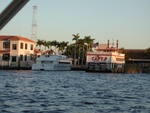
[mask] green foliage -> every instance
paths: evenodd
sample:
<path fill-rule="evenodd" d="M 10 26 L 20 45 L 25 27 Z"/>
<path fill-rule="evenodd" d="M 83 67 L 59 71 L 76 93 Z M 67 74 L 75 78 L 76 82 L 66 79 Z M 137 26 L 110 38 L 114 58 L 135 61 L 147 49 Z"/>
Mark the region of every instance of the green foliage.
<path fill-rule="evenodd" d="M 67 55 L 68 57 L 75 58 L 79 60 L 78 57 L 79 59 L 80 57 L 80 61 L 77 62 L 79 63 L 80 65 L 82 61 L 82 65 L 84 60 L 85 62 L 85 56 L 87 51 L 92 51 L 92 46 L 95 39 L 92 39 L 91 36 L 85 36 L 84 38 L 80 38 L 80 37 L 79 33 L 76 34 L 71 35 L 73 36 L 72 41 L 76 41 L 72 44 L 69 44 L 69 42 L 64 42 L 66 41 L 59 42 L 55 40 L 51 41 L 42 40 L 38 39 L 37 44 L 37 45 L 40 49 L 41 51 L 41 47 L 45 47 L 45 53 L 47 50 L 49 54 L 53 54 L 51 53 L 56 52 L 56 48 L 58 51 L 62 51 L 62 53 Z M 55 50 L 52 49 L 55 48 Z"/>

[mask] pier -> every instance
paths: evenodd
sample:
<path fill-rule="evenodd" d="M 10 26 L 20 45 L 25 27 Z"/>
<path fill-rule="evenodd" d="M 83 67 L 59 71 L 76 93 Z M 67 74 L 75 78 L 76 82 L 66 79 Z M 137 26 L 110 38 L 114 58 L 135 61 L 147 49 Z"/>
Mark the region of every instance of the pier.
<path fill-rule="evenodd" d="M 98 66 L 92 65 L 88 68 L 84 65 L 80 65 L 72 66 L 71 70 L 76 71 L 80 71 L 91 72 L 96 73 L 94 72 L 99 73 L 128 73 L 132 74 L 137 73 L 150 73 L 150 68 L 148 67 L 144 67 L 143 69 L 142 65 L 138 64 L 133 64 L 128 63 L 124 64 L 123 68 L 118 68 L 118 70 L 115 66 L 110 72 L 110 70 L 106 70 L 102 69 Z M 22 67 L 12 67 L 7 64 L 8 65 L 4 64 L 6 65 L 0 65 L 0 70 L 31 70 L 31 67 L 30 66 Z"/>

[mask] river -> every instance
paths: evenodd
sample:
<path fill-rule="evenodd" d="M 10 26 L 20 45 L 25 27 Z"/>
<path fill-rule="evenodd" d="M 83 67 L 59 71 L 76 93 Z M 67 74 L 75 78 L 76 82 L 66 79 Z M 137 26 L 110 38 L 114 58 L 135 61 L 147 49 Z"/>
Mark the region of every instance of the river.
<path fill-rule="evenodd" d="M 0 70 L 0 112 L 3 113 L 150 113 L 150 74 L 123 74 L 101 73 L 89 73 L 82 71 L 42 71 L 20 70 Z"/>

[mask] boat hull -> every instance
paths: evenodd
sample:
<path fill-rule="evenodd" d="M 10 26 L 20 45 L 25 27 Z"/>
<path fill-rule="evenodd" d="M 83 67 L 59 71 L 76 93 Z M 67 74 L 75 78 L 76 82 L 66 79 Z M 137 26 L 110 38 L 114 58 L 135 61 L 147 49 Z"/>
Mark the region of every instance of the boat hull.
<path fill-rule="evenodd" d="M 36 62 L 32 65 L 32 70 L 44 70 L 48 71 L 55 70 L 61 70 L 59 71 L 63 70 L 66 71 L 64 70 L 68 71 L 66 70 L 71 70 L 71 66 L 72 64 L 71 60 L 64 55 L 41 55 L 41 56 L 36 58 Z"/>

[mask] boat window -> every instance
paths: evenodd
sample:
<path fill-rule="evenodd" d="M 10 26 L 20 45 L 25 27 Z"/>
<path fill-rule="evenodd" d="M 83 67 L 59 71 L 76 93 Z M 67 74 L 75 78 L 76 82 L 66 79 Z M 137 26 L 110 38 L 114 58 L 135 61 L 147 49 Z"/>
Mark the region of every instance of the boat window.
<path fill-rule="evenodd" d="M 44 63 L 46 61 L 41 61 L 41 63 Z"/>
<path fill-rule="evenodd" d="M 54 62 L 52 61 L 46 61 L 43 63 L 48 64 L 50 64 Z"/>
<path fill-rule="evenodd" d="M 58 62 L 61 64 L 70 64 L 70 62 Z"/>

